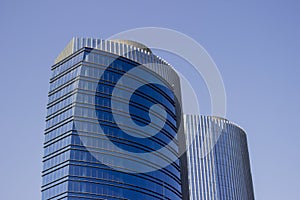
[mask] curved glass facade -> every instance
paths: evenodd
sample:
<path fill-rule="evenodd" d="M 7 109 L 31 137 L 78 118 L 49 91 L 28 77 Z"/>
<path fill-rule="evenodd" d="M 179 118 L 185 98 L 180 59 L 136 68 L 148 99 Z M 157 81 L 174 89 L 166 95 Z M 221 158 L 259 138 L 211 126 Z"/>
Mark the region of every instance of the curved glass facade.
<path fill-rule="evenodd" d="M 166 63 L 149 52 L 124 44 L 94 39 L 83 39 L 75 38 L 66 48 L 52 68 L 52 74 L 47 111 L 44 149 L 43 170 L 42 199 L 150 199 L 182 199 L 181 190 L 180 169 L 178 157 L 178 146 L 177 133 L 178 123 L 177 94 L 180 89 L 177 74 L 171 69 L 167 69 Z M 143 154 L 154 152 L 149 159 Z M 160 108 L 154 109 L 155 105 L 160 105 Z M 137 170 L 144 168 L 144 172 Z M 150 65 L 140 65 L 149 63 Z"/>
<path fill-rule="evenodd" d="M 189 180 L 189 195 L 191 200 L 227 200 L 232 199 L 253 200 L 254 196 L 248 151 L 246 134 L 241 128 L 225 119 L 216 117 L 211 117 L 192 115 L 184 115 L 185 127 L 185 131 L 189 147 L 187 151 L 188 174 Z"/>

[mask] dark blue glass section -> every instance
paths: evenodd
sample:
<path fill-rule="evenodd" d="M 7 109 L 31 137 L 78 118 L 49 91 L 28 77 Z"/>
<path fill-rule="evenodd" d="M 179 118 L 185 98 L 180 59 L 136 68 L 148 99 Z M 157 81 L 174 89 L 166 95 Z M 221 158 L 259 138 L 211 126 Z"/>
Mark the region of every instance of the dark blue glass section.
<path fill-rule="evenodd" d="M 166 110 L 175 110 L 174 105 L 175 100 L 169 97 L 172 102 L 168 104 L 165 102 L 168 102 L 165 97 L 167 93 L 172 93 L 166 85 L 162 85 L 163 82 L 155 77 L 152 73 L 148 72 L 148 76 L 152 78 L 156 78 L 158 82 L 162 83 L 161 85 L 155 84 L 150 83 L 146 84 L 134 91 L 131 97 L 129 107 L 130 105 L 130 113 L 133 120 L 137 125 L 144 126 L 148 125 L 150 122 L 149 114 L 145 110 L 139 109 L 138 111 L 134 107 L 135 102 L 142 104 L 145 108 L 147 110 L 156 103 L 163 105 Z M 123 61 L 120 65 L 120 61 L 116 58 L 104 72 L 99 81 L 96 93 L 100 93 L 104 91 L 108 92 L 109 99 L 102 98 L 96 95 L 95 96 L 95 102 L 100 104 L 96 105 L 96 114 L 98 118 L 100 126 L 102 126 L 104 132 L 110 132 L 106 129 L 109 127 L 103 125 L 103 111 L 98 109 L 100 105 L 108 104 L 108 108 L 112 107 L 111 106 L 111 98 L 115 83 L 130 70 L 136 67 L 142 68 L 141 66 L 127 63 Z M 129 135 L 120 129 L 116 129 L 113 135 L 108 135 L 109 138 L 116 137 L 122 138 L 125 140 L 133 141 L 140 144 L 144 144 L 151 147 L 152 149 L 157 150 L 165 146 L 158 143 L 153 142 L 153 138 L 164 138 L 165 145 L 174 139 L 175 134 L 176 136 L 176 124 L 174 124 L 175 130 L 168 129 L 169 133 L 169 137 L 164 137 L 165 134 L 160 130 L 156 135 L 146 138 L 139 138 Z M 134 150 L 126 145 L 122 145 L 118 143 L 113 141 L 115 145 L 127 151 L 132 151 L 136 153 L 143 153 L 148 150 Z M 117 124 L 115 123 L 112 111 L 108 109 L 105 113 L 105 117 L 113 124 Z M 110 66 L 123 66 L 122 68 L 122 72 L 116 73 L 112 73 L 113 69 L 114 68 Z M 108 86 L 107 82 L 111 82 L 113 84 Z M 167 118 L 171 118 L 168 113 L 167 111 Z M 154 98 L 154 102 L 151 101 L 150 98 Z M 175 112 L 171 113 L 175 116 Z M 104 103 L 105 100 L 108 103 Z"/>

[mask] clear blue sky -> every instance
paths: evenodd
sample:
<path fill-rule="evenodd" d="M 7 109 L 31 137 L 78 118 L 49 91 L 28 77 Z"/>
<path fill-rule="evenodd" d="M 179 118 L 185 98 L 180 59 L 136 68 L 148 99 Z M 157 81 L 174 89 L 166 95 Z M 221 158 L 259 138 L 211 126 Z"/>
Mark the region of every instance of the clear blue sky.
<path fill-rule="evenodd" d="M 36 1 L 28 1 L 2 0 L 0 6 L 0 27 L 1 85 L 0 112 L 1 134 L 0 193 L 1 199 L 19 199 L 34 200 L 40 198 L 42 145 L 50 72 L 50 68 L 55 58 L 73 36 L 84 36 L 105 38 L 113 34 L 132 28 L 148 26 L 156 26 L 174 29 L 189 35 L 205 47 L 218 66 L 224 80 L 228 99 L 227 110 L 227 118 L 241 125 L 248 132 L 248 137 L 256 199 L 263 200 L 299 199 L 300 162 L 299 155 L 299 112 L 300 40 L 300 4 L 298 0 L 232 1 L 169 1 L 165 0 L 139 1 L 76 1 L 60 1 L 56 0 Z"/>

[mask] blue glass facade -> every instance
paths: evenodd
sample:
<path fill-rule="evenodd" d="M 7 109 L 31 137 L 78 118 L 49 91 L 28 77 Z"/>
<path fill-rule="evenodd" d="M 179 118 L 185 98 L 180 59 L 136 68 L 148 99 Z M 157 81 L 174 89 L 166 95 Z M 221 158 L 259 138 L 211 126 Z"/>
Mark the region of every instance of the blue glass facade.
<path fill-rule="evenodd" d="M 211 117 L 192 115 L 184 115 L 186 139 L 188 147 L 187 152 L 187 158 L 189 185 L 189 195 L 191 200 L 231 200 L 235 199 L 242 200 L 254 200 L 254 196 L 248 151 L 247 140 L 245 132 L 240 127 L 225 119 L 216 117 Z"/>
<path fill-rule="evenodd" d="M 150 199 L 181 199 L 181 191 L 180 168 L 178 157 L 178 143 L 177 138 L 178 118 L 177 99 L 173 87 L 170 83 L 178 77 L 169 77 L 168 69 L 163 68 L 158 64 L 166 64 L 150 52 L 117 42 L 112 42 L 93 39 L 83 39 L 75 38 L 66 48 L 63 54 L 52 68 L 46 124 L 44 149 L 43 168 L 42 199 Z M 158 103 L 165 112 L 158 112 L 159 110 L 151 109 Z M 134 88 L 124 80 L 134 83 L 138 83 L 139 87 Z M 143 154 L 155 152 L 150 159 Z M 142 63 L 153 63 L 146 68 Z M 113 93 L 117 87 L 120 93 Z M 138 68 L 136 73 L 128 73 Z M 130 95 L 129 101 L 123 98 Z M 125 56 L 120 56 L 124 52 L 128 52 Z M 131 115 L 126 115 L 126 108 Z M 168 164 L 160 165 L 160 161 Z M 146 131 L 143 131 L 143 127 L 147 127 Z M 145 170 L 141 173 L 140 168 Z"/>

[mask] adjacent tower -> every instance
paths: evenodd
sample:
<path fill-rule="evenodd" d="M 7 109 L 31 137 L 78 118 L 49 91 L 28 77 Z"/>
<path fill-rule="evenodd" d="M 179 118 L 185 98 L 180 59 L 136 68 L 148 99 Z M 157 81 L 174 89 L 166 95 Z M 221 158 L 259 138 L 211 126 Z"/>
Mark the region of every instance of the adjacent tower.
<path fill-rule="evenodd" d="M 236 199 L 243 200 L 254 200 L 254 196 L 251 173 L 246 134 L 244 130 L 235 124 L 223 118 L 206 116 L 190 115 L 185 115 L 184 117 L 186 140 L 188 146 L 187 151 L 187 163 L 189 182 L 189 190 L 190 200 L 232 200 Z"/>

